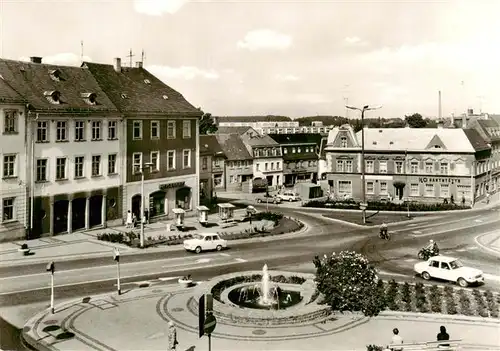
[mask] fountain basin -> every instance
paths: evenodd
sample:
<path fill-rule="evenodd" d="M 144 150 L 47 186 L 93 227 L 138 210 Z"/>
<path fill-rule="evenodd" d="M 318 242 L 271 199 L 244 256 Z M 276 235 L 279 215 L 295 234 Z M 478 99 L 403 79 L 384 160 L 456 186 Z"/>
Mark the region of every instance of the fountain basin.
<path fill-rule="evenodd" d="M 262 300 L 261 294 L 258 289 L 254 289 L 255 283 L 245 283 L 236 285 L 231 288 L 224 291 L 221 298 L 226 304 L 231 304 L 235 307 L 240 308 L 261 309 L 268 310 L 272 309 L 277 310 L 282 310 L 296 305 L 302 301 L 301 289 L 294 285 L 290 284 L 279 284 L 281 291 L 280 296 L 274 296 L 274 299 L 268 304 L 263 303 Z"/>

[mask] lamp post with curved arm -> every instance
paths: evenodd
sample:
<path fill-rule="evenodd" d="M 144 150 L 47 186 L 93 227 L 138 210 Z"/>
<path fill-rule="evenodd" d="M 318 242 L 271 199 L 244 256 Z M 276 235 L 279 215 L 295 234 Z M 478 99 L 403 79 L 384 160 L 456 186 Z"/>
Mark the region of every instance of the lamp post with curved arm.
<path fill-rule="evenodd" d="M 362 137 L 361 144 L 361 167 L 362 189 L 362 218 L 363 224 L 366 224 L 366 194 L 365 173 L 365 160 L 364 151 L 365 153 L 364 146 L 364 115 L 365 111 L 380 109 L 382 107 L 381 105 L 375 106 L 366 105 L 361 108 L 356 107 L 351 105 L 344 106 L 348 109 L 360 111 L 361 113 L 361 139 Z"/>

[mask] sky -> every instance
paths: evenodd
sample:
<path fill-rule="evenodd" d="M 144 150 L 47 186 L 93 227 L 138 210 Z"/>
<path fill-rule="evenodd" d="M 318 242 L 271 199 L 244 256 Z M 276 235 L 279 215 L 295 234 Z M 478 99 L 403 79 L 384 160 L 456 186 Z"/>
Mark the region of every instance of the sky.
<path fill-rule="evenodd" d="M 460 115 L 468 108 L 489 113 L 500 113 L 500 22 L 497 18 L 500 11 L 500 0 L 390 1 L 238 0 L 106 0 L 0 0 L 0 57 L 24 61 L 31 56 L 42 56 L 44 63 L 80 65 L 83 41 L 83 60 L 113 64 L 113 57 L 121 57 L 125 65 L 129 65 L 129 49 L 134 53 L 133 61 L 140 61 L 144 49 L 144 67 L 182 94 L 194 106 L 218 116 L 283 115 L 293 117 L 321 115 L 346 115 L 345 103 L 356 106 L 382 105 L 380 110 L 367 112 L 367 117 L 399 117 L 417 112 L 429 117 L 438 116 L 438 91 L 442 92 L 442 116 Z M 349 117 L 357 117 L 356 111 L 349 111 Z"/>

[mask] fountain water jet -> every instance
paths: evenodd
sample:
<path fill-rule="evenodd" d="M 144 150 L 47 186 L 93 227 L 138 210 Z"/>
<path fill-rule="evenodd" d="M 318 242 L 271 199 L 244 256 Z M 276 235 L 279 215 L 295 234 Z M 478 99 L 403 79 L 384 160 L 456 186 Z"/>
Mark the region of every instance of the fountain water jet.
<path fill-rule="evenodd" d="M 260 302 L 264 305 L 271 305 L 275 303 L 274 299 L 273 292 L 270 286 L 270 277 L 268 271 L 268 267 L 266 263 L 263 267 L 262 273 L 261 290 L 261 295 Z"/>

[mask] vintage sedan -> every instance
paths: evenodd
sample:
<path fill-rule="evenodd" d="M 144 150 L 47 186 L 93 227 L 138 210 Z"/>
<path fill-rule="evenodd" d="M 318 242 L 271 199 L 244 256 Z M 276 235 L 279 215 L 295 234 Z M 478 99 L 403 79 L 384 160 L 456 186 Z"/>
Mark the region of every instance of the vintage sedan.
<path fill-rule="evenodd" d="M 466 267 L 456 258 L 445 256 L 434 256 L 423 262 L 416 263 L 414 266 L 414 271 L 426 280 L 433 278 L 455 282 L 462 287 L 466 287 L 471 284 L 477 284 L 485 282 L 484 281 L 483 271 L 470 267 Z"/>
<path fill-rule="evenodd" d="M 221 239 L 219 235 L 215 233 L 200 233 L 194 235 L 193 238 L 188 239 L 184 240 L 183 245 L 186 251 L 192 251 L 198 254 L 204 251 L 214 251 L 212 250 L 220 251 L 227 248 L 227 240 Z"/>
<path fill-rule="evenodd" d="M 268 194 L 264 194 L 262 195 L 257 197 L 256 199 L 257 203 L 269 203 L 278 204 L 282 202 L 281 198 L 277 197 L 279 196 L 275 196 Z"/>

